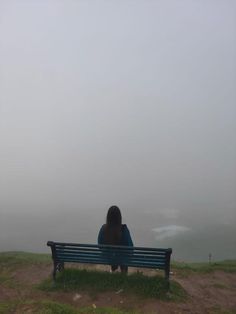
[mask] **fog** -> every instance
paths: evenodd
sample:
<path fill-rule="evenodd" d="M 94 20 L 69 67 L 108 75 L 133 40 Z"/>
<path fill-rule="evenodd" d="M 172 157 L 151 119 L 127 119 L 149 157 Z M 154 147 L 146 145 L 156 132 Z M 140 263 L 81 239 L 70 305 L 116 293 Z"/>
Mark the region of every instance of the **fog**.
<path fill-rule="evenodd" d="M 40 252 L 50 252 L 45 244 L 47 240 L 96 243 L 98 230 L 104 222 L 108 207 L 115 204 L 121 208 L 124 223 L 128 225 L 135 244 L 140 246 L 173 247 L 175 259 L 198 260 L 207 260 L 210 251 L 214 259 L 236 258 L 236 97 L 236 2 L 228 0 L 132 1 L 25 1 L 1 0 L 0 5 L 0 246 L 0 251 L 20 250 Z"/>

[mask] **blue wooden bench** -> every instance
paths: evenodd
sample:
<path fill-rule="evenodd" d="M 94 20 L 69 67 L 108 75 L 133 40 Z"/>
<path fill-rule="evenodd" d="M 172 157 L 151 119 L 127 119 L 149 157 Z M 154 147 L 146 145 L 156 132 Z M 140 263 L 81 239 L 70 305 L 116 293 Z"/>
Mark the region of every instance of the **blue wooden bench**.
<path fill-rule="evenodd" d="M 134 267 L 157 269 L 164 270 L 165 276 L 169 286 L 170 260 L 172 249 L 170 248 L 166 249 L 160 248 L 134 247 L 121 246 L 103 245 L 81 244 L 56 242 L 48 241 L 47 246 L 51 247 L 54 268 L 53 269 L 53 278 L 55 281 L 57 271 L 61 272 L 64 268 L 64 262 L 77 263 L 102 264 L 107 265 L 124 265 Z"/>

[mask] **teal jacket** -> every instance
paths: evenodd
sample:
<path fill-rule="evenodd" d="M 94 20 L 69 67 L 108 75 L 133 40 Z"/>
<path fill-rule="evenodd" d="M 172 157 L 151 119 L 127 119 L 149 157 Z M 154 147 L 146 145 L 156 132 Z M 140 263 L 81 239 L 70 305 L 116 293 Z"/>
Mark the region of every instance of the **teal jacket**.
<path fill-rule="evenodd" d="M 126 224 L 122 224 L 122 233 L 121 242 L 117 245 L 128 246 L 133 246 L 133 242 L 128 228 Z M 104 229 L 105 225 L 103 225 L 100 230 L 98 236 L 98 244 L 105 244 L 104 237 Z"/>

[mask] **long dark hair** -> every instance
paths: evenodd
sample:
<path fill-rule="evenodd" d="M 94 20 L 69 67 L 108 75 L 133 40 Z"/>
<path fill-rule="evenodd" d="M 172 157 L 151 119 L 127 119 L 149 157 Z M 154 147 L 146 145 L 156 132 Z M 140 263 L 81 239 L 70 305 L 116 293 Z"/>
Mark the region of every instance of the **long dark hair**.
<path fill-rule="evenodd" d="M 107 214 L 105 228 L 104 232 L 104 236 L 105 244 L 119 245 L 121 243 L 122 231 L 122 218 L 120 210 L 116 205 L 110 207 Z"/>

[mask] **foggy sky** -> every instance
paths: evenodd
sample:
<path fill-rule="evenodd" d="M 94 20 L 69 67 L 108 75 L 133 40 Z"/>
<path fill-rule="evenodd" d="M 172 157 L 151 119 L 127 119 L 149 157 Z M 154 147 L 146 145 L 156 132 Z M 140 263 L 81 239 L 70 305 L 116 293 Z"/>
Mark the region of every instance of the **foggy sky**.
<path fill-rule="evenodd" d="M 185 219 L 229 221 L 236 218 L 236 122 L 236 2 L 223 0 L 137 1 L 7 1 L 0 1 L 0 173 L 0 209 L 1 213 L 43 215 L 51 216 L 76 211 L 90 211 L 92 218 L 95 212 L 98 225 L 103 221 L 108 207 L 113 204 L 120 206 L 130 224 L 140 219 L 139 213 L 171 212 L 185 215 Z"/>

